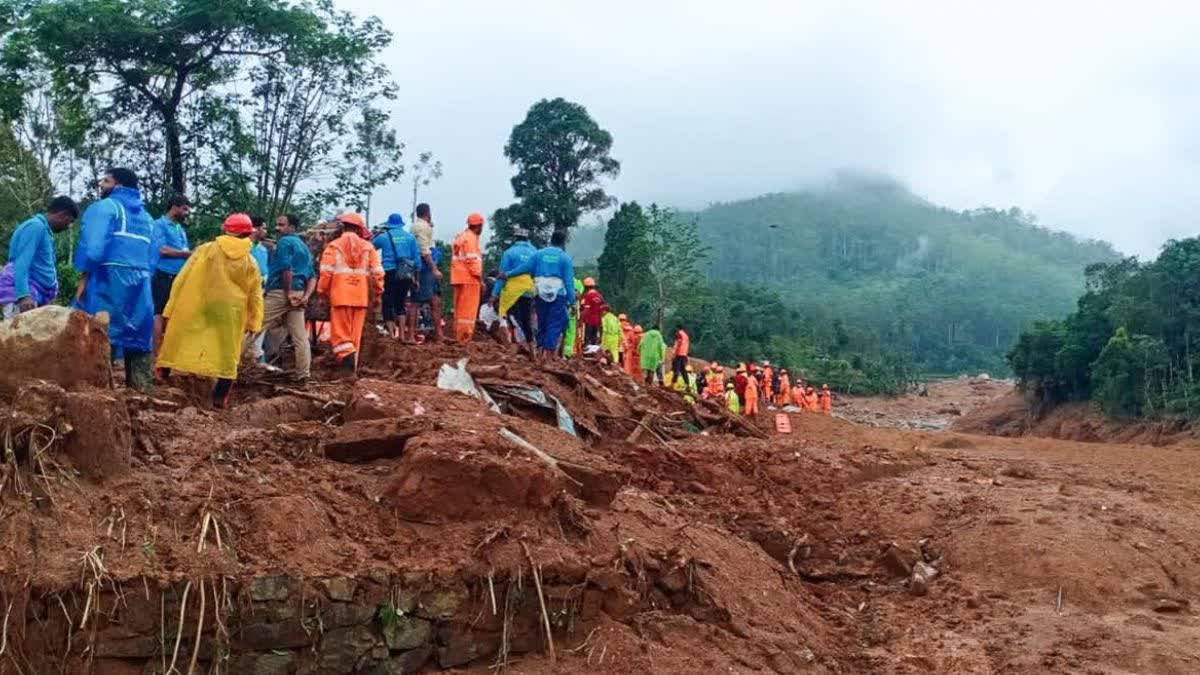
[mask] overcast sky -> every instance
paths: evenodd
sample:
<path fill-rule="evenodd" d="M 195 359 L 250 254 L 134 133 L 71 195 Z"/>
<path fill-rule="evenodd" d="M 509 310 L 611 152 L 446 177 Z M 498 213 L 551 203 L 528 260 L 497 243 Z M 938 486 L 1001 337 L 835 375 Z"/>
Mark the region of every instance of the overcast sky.
<path fill-rule="evenodd" d="M 621 176 L 609 186 L 616 197 L 688 208 L 804 186 L 842 168 L 864 168 L 893 175 L 924 197 L 954 208 L 1017 206 L 1035 212 L 1046 226 L 1109 240 L 1126 253 L 1152 256 L 1166 239 L 1196 235 L 1200 194 L 1200 5 L 1184 2 L 1088 3 L 1016 2 L 806 2 L 802 0 L 588 0 L 431 0 L 408 3 L 338 0 L 339 7 L 380 15 L 396 39 L 382 56 L 401 90 L 393 121 L 411 150 L 432 150 L 445 164 L 445 176 L 427 191 L 440 237 L 450 235 L 472 209 L 488 213 L 512 201 L 503 143 L 535 100 L 561 96 L 584 105 L 615 138 L 613 156 L 622 162 Z M 381 190 L 375 210 L 410 210 L 406 189 Z"/>

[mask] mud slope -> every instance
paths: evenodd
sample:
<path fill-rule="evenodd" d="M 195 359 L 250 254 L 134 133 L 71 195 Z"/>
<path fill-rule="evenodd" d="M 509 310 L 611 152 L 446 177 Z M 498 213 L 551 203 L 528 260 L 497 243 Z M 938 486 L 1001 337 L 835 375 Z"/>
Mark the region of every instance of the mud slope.
<path fill-rule="evenodd" d="M 203 383 L 183 383 L 150 399 L 115 390 L 27 383 L 6 405 L 6 456 L 0 485 L 0 673 L 160 673 L 168 672 L 289 673 L 522 672 L 775 673 L 1192 673 L 1200 669 L 1200 625 L 1194 608 L 1200 581 L 1200 472 L 1191 453 L 1172 449 L 871 428 L 815 414 L 792 415 L 792 434 L 778 435 L 766 417 L 753 428 L 584 362 L 537 367 L 492 345 L 403 347 L 371 341 L 364 378 L 354 383 L 317 382 L 300 391 L 249 373 L 230 412 L 202 410 Z M 477 382 L 490 386 L 502 408 L 435 387 L 439 368 L 465 356 Z M 578 437 L 561 429 L 557 412 L 522 393 L 533 387 L 558 400 L 571 413 Z"/>

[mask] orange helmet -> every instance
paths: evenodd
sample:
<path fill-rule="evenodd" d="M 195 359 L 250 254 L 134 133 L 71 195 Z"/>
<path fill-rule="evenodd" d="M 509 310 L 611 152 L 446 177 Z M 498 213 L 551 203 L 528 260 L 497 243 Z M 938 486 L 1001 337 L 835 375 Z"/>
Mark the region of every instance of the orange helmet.
<path fill-rule="evenodd" d="M 248 234 L 252 232 L 253 228 L 253 222 L 249 215 L 242 213 L 235 213 L 228 216 L 223 224 L 223 230 L 228 233 L 233 234 Z"/>
<path fill-rule="evenodd" d="M 642 326 L 638 325 L 634 327 L 635 332 L 640 333 L 644 332 Z"/>
<path fill-rule="evenodd" d="M 596 284 L 595 280 L 591 277 L 584 278 L 583 284 L 585 288 L 594 288 Z"/>
<path fill-rule="evenodd" d="M 485 222 L 484 217 L 480 213 L 474 212 L 467 217 L 466 225 L 471 226 L 483 226 Z"/>

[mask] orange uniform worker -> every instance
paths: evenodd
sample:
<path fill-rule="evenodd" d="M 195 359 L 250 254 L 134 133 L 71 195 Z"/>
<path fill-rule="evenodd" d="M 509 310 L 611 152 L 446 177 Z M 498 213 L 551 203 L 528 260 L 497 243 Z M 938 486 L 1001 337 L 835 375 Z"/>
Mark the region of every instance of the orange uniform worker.
<path fill-rule="evenodd" d="M 805 392 L 805 386 L 803 380 L 800 380 L 797 385 L 792 387 L 791 396 L 791 405 L 798 407 L 803 408 Z"/>
<path fill-rule="evenodd" d="M 743 414 L 748 417 L 757 417 L 759 408 L 758 407 L 759 391 L 758 384 L 755 377 L 746 377 L 746 384 Z"/>
<path fill-rule="evenodd" d="M 806 409 L 813 412 L 818 412 L 820 408 L 820 403 L 817 395 L 813 387 L 808 387 L 806 393 Z"/>
<path fill-rule="evenodd" d="M 633 325 L 628 319 L 627 315 L 622 313 L 617 316 L 621 327 L 621 334 L 620 351 L 621 361 L 620 365 L 624 367 L 627 360 L 625 355 L 633 339 Z"/>
<path fill-rule="evenodd" d="M 374 303 L 380 303 L 384 287 L 384 272 L 378 250 L 362 237 L 367 232 L 364 221 L 357 213 L 338 215 L 336 219 L 342 227 L 340 236 L 326 245 L 321 257 L 317 293 L 328 296 L 330 303 L 330 343 L 339 368 L 354 372 L 357 365 L 357 355 L 360 349 L 363 329 L 371 302 L 370 287 L 374 287 Z"/>
<path fill-rule="evenodd" d="M 724 370 L 717 361 L 711 363 L 706 372 L 707 383 L 706 388 L 709 398 L 718 399 L 725 394 Z"/>
<path fill-rule="evenodd" d="M 776 404 L 781 407 L 788 405 L 791 400 L 791 390 L 790 377 L 786 368 L 780 370 L 780 387 L 779 392 L 776 398 Z"/>
<path fill-rule="evenodd" d="M 769 361 L 764 361 L 761 371 L 763 375 L 762 387 L 760 392 L 768 404 L 772 402 L 774 372 Z"/>
<path fill-rule="evenodd" d="M 640 360 L 640 345 L 641 341 L 644 336 L 644 329 L 639 325 L 633 327 L 632 333 L 625 350 L 625 370 L 635 379 L 641 377 Z"/>
<path fill-rule="evenodd" d="M 832 408 L 832 394 L 828 384 L 824 384 L 819 395 L 820 406 L 821 412 L 825 415 L 830 415 Z"/>
<path fill-rule="evenodd" d="M 456 340 L 461 343 L 471 342 L 479 312 L 482 287 L 483 264 L 479 240 L 484 223 L 484 217 L 478 213 L 471 213 L 466 220 L 467 228 L 456 237 L 452 246 L 451 281 L 454 291 L 454 328 Z"/>

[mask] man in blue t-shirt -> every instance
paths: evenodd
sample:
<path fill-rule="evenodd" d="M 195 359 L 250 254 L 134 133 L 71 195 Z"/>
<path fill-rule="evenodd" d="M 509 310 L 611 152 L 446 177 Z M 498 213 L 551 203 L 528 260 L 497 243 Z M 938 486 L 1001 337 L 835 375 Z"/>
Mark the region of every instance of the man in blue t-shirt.
<path fill-rule="evenodd" d="M 8 262 L 0 273 L 0 303 L 5 320 L 19 313 L 52 303 L 58 292 L 58 281 L 53 238 L 51 233 L 65 231 L 79 216 L 79 208 L 70 197 L 60 196 L 51 201 L 46 212 L 37 214 L 22 223 L 14 230 L 9 243 Z"/>
<path fill-rule="evenodd" d="M 151 288 L 154 306 L 154 349 L 156 355 L 165 329 L 165 321 L 162 315 L 169 299 L 173 282 L 184 266 L 191 253 L 185 227 L 192 208 L 187 196 L 176 194 L 169 199 L 166 213 L 153 223 L 153 231 L 151 253 L 154 260 L 154 269 L 151 281 Z"/>
<path fill-rule="evenodd" d="M 420 268 L 419 260 L 421 256 L 416 238 L 406 230 L 404 220 L 400 214 L 391 214 L 383 230 L 371 242 L 379 252 L 385 273 L 385 282 L 382 303 L 383 320 L 390 334 L 404 343 L 415 343 L 415 334 L 409 335 L 406 317 L 409 309 L 410 294 L 417 282 L 416 276 Z"/>
<path fill-rule="evenodd" d="M 273 254 L 270 259 L 266 280 L 263 331 L 272 333 L 267 345 L 272 354 L 277 353 L 286 335 L 291 338 L 295 355 L 295 377 L 301 381 L 309 379 L 311 366 L 311 348 L 305 322 L 305 308 L 316 287 L 318 277 L 314 272 L 311 253 L 307 245 L 298 235 L 300 221 L 294 214 L 278 216 L 276 223 L 278 237 Z"/>

